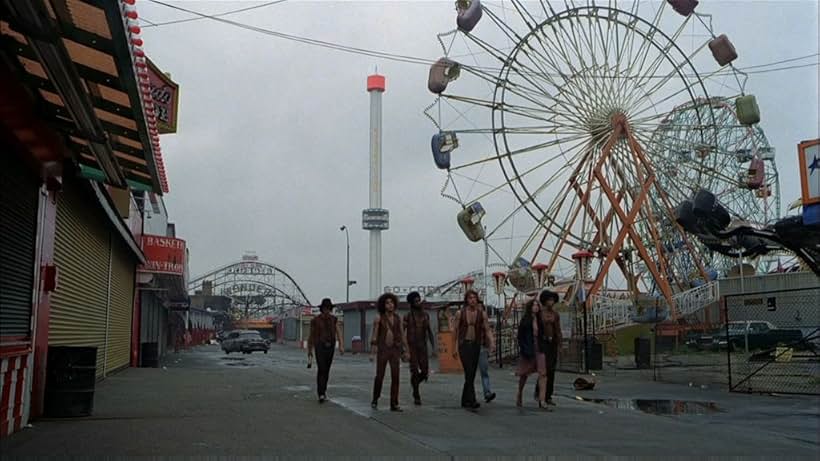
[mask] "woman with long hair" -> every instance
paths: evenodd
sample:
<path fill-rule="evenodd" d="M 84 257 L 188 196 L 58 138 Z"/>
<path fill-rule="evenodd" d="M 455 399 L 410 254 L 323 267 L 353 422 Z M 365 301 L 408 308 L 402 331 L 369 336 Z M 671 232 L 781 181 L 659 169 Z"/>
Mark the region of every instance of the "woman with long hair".
<path fill-rule="evenodd" d="M 372 408 L 377 409 L 387 364 L 390 363 L 391 377 L 390 404 L 391 411 L 402 412 L 398 399 L 399 393 L 399 372 L 400 358 L 405 358 L 408 350 L 401 320 L 396 311 L 398 307 L 398 299 L 393 293 L 385 293 L 378 298 L 377 303 L 378 314 L 373 323 L 370 360 L 373 361 L 376 357 L 377 369 L 373 390 Z"/>
<path fill-rule="evenodd" d="M 540 339 L 543 334 L 544 329 L 540 314 L 540 305 L 537 299 L 530 299 L 525 305 L 524 314 L 520 322 L 518 329 L 519 359 L 516 374 L 519 378 L 516 406 L 521 407 L 523 390 L 530 374 L 538 372 L 538 388 L 539 392 L 538 399 L 539 407 L 549 410 L 546 404 L 546 381 L 547 373 L 545 353 L 542 349 L 542 343 Z"/>

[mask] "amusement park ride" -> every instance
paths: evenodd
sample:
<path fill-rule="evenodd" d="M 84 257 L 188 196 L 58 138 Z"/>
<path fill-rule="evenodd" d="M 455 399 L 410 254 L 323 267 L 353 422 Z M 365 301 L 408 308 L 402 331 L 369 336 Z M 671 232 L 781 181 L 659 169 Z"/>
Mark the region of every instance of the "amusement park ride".
<path fill-rule="evenodd" d="M 774 152 L 759 125 L 760 113 L 754 96 L 745 92 L 747 75 L 733 65 L 739 54 L 728 37 L 714 30 L 712 16 L 700 10 L 697 0 L 669 0 L 664 2 L 566 1 L 505 2 L 499 6 L 476 0 L 457 0 L 455 16 L 456 29 L 437 35 L 444 55 L 429 68 L 428 88 L 437 98 L 424 111 L 437 129 L 430 142 L 434 163 L 446 176 L 441 195 L 459 204 L 457 222 L 470 242 L 484 241 L 493 266 L 506 268 L 493 274 L 498 293 L 521 295 L 549 285 L 564 286 L 565 301 L 576 300 L 612 328 L 629 323 L 669 320 L 686 328 L 681 320 L 718 300 L 715 278 L 748 260 L 756 270 L 767 271 L 761 252 L 747 251 L 739 240 L 693 232 L 683 212 L 693 196 L 699 218 L 759 226 L 773 225 L 780 217 L 779 185 Z M 635 310 L 641 299 L 663 304 L 666 315 L 660 317 Z M 729 252 L 715 250 L 715 242 L 738 246 Z"/>
<path fill-rule="evenodd" d="M 261 261 L 254 254 L 245 254 L 241 260 L 215 269 L 190 280 L 188 289 L 192 293 L 208 285 L 208 295 L 224 296 L 231 299 L 232 311 L 227 313 L 233 320 L 242 319 L 246 322 L 253 319 L 263 319 L 296 308 L 300 309 L 311 304 L 301 288 L 293 278 L 281 268 Z"/>

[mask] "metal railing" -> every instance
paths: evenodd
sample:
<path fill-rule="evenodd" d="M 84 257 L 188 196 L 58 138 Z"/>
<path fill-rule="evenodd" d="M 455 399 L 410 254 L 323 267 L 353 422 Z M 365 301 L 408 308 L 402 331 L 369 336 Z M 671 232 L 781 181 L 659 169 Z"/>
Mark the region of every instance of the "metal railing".
<path fill-rule="evenodd" d="M 673 297 L 677 310 L 679 316 L 686 316 L 691 315 L 699 311 L 709 305 L 718 302 L 720 297 L 719 290 L 719 285 L 716 280 L 708 283 L 677 294 Z"/>

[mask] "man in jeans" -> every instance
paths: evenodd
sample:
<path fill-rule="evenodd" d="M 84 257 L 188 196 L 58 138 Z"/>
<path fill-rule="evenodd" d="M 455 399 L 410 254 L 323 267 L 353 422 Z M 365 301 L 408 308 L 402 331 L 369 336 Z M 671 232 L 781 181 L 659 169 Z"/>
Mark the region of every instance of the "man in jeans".
<path fill-rule="evenodd" d="M 339 337 L 339 348 L 340 354 L 344 354 L 342 337 L 336 317 L 332 315 L 333 304 L 329 298 L 324 298 L 320 306 L 320 314 L 312 319 L 310 325 L 310 332 L 308 342 L 308 359 L 311 363 L 315 349 L 318 372 L 317 377 L 317 391 L 320 404 L 326 400 L 326 392 L 330 369 L 332 362 L 337 339 Z"/>
<path fill-rule="evenodd" d="M 478 293 L 472 290 L 466 290 L 464 301 L 464 306 L 457 313 L 453 322 L 453 357 L 461 360 L 465 379 L 461 399 L 461 406 L 466 409 L 475 410 L 481 406 L 476 400 L 474 385 L 474 381 L 479 361 L 481 345 L 487 346 L 490 351 L 494 350 L 494 338 L 489 328 L 489 324 L 486 313 L 479 307 L 480 301 Z"/>
<path fill-rule="evenodd" d="M 496 395 L 491 389 L 491 386 L 489 374 L 489 351 L 486 345 L 482 345 L 479 357 L 479 369 L 481 376 L 482 385 L 485 402 L 488 403 L 495 399 Z M 486 313 L 486 308 L 481 302 L 481 307 Z"/>

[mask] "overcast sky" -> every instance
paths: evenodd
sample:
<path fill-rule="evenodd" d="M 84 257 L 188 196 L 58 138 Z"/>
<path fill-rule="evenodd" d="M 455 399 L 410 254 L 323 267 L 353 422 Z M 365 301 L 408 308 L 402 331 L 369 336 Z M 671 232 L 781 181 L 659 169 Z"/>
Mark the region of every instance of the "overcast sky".
<path fill-rule="evenodd" d="M 263 260 L 282 268 L 297 280 L 313 303 L 326 296 L 343 302 L 345 291 L 345 236 L 339 226 L 350 227 L 351 277 L 359 283 L 351 288 L 351 299 L 366 299 L 368 292 L 368 235 L 361 228 L 361 209 L 368 207 L 368 153 L 369 101 L 365 86 L 366 77 L 376 69 L 387 77 L 383 125 L 383 206 L 390 211 L 390 230 L 383 233 L 383 285 L 437 284 L 483 265 L 483 246 L 466 241 L 455 221 L 458 205 L 438 195 L 445 176 L 434 167 L 428 146 L 435 128 L 421 111 L 433 100 L 426 87 L 428 66 L 382 60 L 279 39 L 206 19 L 144 29 L 145 48 L 150 58 L 180 85 L 179 133 L 161 137 L 171 191 L 165 198 L 170 217 L 191 250 L 191 276 L 240 258 L 245 251 L 254 251 Z M 290 34 L 358 47 L 434 59 L 442 54 L 435 34 L 454 28 L 453 2 L 329 2 L 289 1 L 225 18 Z M 713 12 L 716 29 L 729 35 L 739 52 L 738 67 L 753 66 L 818 52 L 818 1 L 701 2 L 701 11 Z M 746 90 L 757 95 L 763 119 L 761 124 L 770 143 L 777 148 L 783 206 L 799 197 L 796 143 L 818 136 L 818 66 L 752 75 Z M 141 17 L 158 23 L 192 16 L 145 0 L 136 3 Z M 260 3 L 179 1 L 172 4 L 211 14 Z M 476 110 L 468 116 L 485 127 L 489 114 Z M 817 62 L 815 56 L 792 64 Z"/>

